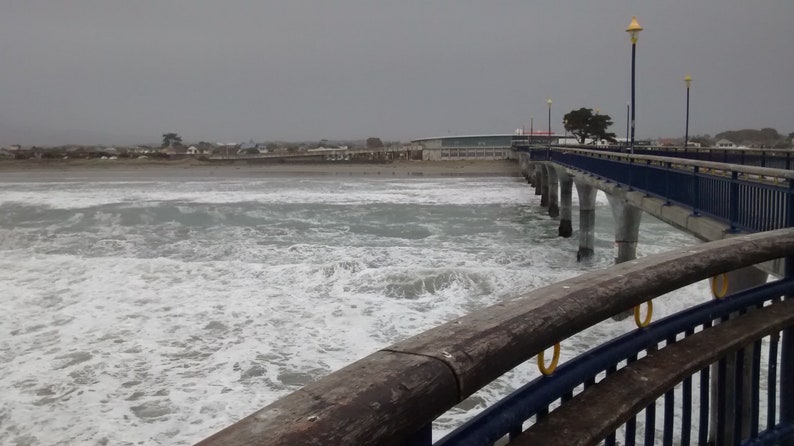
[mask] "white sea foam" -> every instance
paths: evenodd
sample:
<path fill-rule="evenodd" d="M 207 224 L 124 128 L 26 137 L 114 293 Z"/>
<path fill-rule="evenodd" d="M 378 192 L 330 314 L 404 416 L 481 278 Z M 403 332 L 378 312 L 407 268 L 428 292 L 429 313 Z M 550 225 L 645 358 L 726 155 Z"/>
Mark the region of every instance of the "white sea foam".
<path fill-rule="evenodd" d="M 1 183 L 0 193 L 0 294 L 5 312 L 0 324 L 0 443 L 53 444 L 190 444 L 313 380 L 385 346 L 460 315 L 612 262 L 611 214 L 602 196 L 597 199 L 597 254 L 591 266 L 575 262 L 576 240 L 556 238 L 557 223 L 542 214 L 531 188 L 513 178 L 464 179 L 352 180 L 282 178 L 277 180 L 160 181 L 138 182 Z M 638 250 L 641 256 L 696 242 L 693 238 L 648 218 Z M 606 322 L 564 343 L 563 360 L 632 326 L 628 322 Z M 477 396 L 480 407 L 536 375 L 531 365 L 524 365 Z M 707 294 L 701 284 L 656 301 L 655 314 L 672 313 Z M 470 414 L 455 411 L 439 420 L 439 434 Z"/>
<path fill-rule="evenodd" d="M 0 205 L 11 203 L 44 206 L 54 209 L 81 209 L 113 204 L 128 204 L 157 206 L 174 202 L 218 204 L 239 203 L 254 203 L 265 204 L 280 203 L 306 204 L 317 203 L 347 205 L 379 203 L 384 204 L 450 204 L 454 205 L 493 204 L 517 205 L 522 204 L 520 195 L 506 194 L 499 179 L 460 178 L 412 179 L 413 185 L 406 185 L 407 181 L 377 180 L 340 182 L 318 179 L 267 178 L 242 181 L 189 181 L 125 182 L 119 183 L 108 181 L 85 183 L 78 182 L 62 183 L 24 183 L 24 189 L 19 187 L 20 183 L 0 183 Z M 478 193 L 448 193 L 458 187 Z M 373 184 L 376 188 L 361 190 L 361 184 Z"/>

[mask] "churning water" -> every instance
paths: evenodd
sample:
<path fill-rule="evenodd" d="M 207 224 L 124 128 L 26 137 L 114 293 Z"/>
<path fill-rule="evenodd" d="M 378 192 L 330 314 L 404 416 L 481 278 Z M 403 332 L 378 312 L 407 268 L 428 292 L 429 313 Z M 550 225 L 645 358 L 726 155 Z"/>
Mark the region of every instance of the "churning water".
<path fill-rule="evenodd" d="M 547 217 L 532 189 L 520 177 L 461 178 L 263 177 L 226 175 L 114 179 L 91 174 L 55 181 L 20 177 L 0 183 L 0 443 L 24 445 L 67 444 L 191 444 L 313 380 L 385 346 L 463 314 L 612 263 L 613 220 L 604 196 L 598 198 L 596 256 L 590 264 L 576 263 L 577 240 L 557 238 L 557 222 Z M 527 363 L 438 421 L 439 434 L 537 374 L 533 365 Z M 645 215 L 638 254 L 642 256 L 696 243 L 695 239 Z M 631 329 L 633 321 L 607 322 L 563 343 L 563 360 L 607 338 Z M 708 297 L 705 284 L 698 284 L 656 301 L 656 314 L 665 314 Z"/>

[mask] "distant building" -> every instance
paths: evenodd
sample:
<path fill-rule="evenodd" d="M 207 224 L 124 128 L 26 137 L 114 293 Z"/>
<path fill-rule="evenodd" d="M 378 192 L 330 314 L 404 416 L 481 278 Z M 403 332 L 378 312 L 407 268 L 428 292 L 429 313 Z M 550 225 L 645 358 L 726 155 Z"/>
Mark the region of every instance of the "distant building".
<path fill-rule="evenodd" d="M 258 149 L 258 144 L 253 141 L 248 141 L 250 142 L 240 144 L 239 148 L 241 151 L 245 151 L 251 149 Z"/>
<path fill-rule="evenodd" d="M 470 135 L 448 136 L 411 140 L 411 150 L 422 150 L 422 160 L 470 160 L 474 159 L 487 160 L 515 159 L 515 154 L 512 149 L 514 140 L 527 140 L 528 135 L 516 134 L 491 134 L 489 135 Z M 549 135 L 542 135 L 542 139 L 548 140 Z"/>
<path fill-rule="evenodd" d="M 723 148 L 737 148 L 736 144 L 729 140 L 725 139 L 721 139 L 716 142 L 716 147 Z"/>

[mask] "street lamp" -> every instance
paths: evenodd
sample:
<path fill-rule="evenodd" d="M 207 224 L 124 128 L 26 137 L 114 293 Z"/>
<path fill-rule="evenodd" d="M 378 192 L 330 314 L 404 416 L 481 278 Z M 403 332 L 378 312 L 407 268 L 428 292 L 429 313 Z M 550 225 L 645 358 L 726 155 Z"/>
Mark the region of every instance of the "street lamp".
<path fill-rule="evenodd" d="M 630 109 L 630 104 L 631 103 L 627 102 L 627 106 L 626 111 L 627 109 L 626 128 L 626 143 L 627 147 L 629 143 L 629 129 L 630 115 L 629 117 Z"/>
<path fill-rule="evenodd" d="M 635 128 L 635 69 L 636 47 L 639 32 L 643 30 L 637 21 L 636 17 L 633 16 L 630 24 L 626 30 L 630 35 L 632 46 L 631 73 L 631 120 L 630 151 L 632 155 L 634 152 Z"/>
<path fill-rule="evenodd" d="M 533 116 L 530 116 L 530 135 L 532 135 L 533 131 L 533 120 L 534 120 Z"/>
<path fill-rule="evenodd" d="M 551 109 L 552 101 L 549 97 L 547 100 L 548 110 L 548 142 L 549 150 L 551 147 Z"/>
<path fill-rule="evenodd" d="M 686 87 L 686 123 L 685 128 L 684 149 L 686 150 L 688 143 L 689 112 L 690 89 L 692 78 L 688 73 L 684 79 Z"/>

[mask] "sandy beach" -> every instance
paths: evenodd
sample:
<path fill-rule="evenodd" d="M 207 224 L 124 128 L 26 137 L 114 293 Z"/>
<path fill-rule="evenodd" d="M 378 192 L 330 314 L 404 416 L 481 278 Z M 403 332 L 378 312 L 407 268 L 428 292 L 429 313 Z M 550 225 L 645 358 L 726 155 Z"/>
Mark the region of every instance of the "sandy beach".
<path fill-rule="evenodd" d="M 518 163 L 513 160 L 412 161 L 397 161 L 389 163 L 362 163 L 340 162 L 310 163 L 271 163 L 236 161 L 203 161 L 188 159 L 170 161 L 160 160 L 118 159 L 114 160 L 89 159 L 85 160 L 10 160 L 0 161 L 0 180 L 23 180 L 71 178 L 84 175 L 120 178 L 144 178 L 152 176 L 174 175 L 181 177 L 227 175 L 241 176 L 284 175 L 399 176 L 520 176 Z"/>

